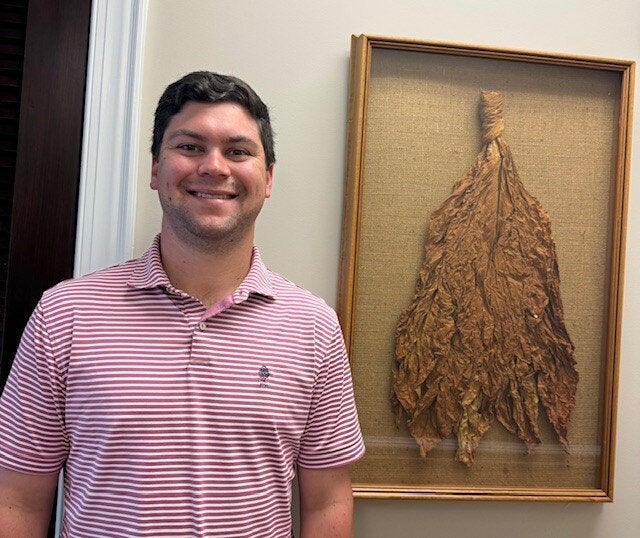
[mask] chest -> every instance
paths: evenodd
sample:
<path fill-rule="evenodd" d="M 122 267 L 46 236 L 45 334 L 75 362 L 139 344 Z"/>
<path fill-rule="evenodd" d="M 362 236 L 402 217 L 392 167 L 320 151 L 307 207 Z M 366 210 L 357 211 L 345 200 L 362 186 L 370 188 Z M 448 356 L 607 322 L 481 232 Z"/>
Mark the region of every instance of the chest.
<path fill-rule="evenodd" d="M 202 320 L 196 315 L 164 311 L 147 311 L 122 313 L 117 316 L 97 316 L 75 323 L 69 346 L 69 361 L 66 382 L 66 424 L 71 436 L 82 436 L 88 428 L 108 436 L 119 435 L 153 436 L 161 432 L 169 436 L 188 431 L 203 431 L 208 435 L 223 431 L 225 436 L 245 438 L 249 435 L 274 435 L 295 444 L 304 431 L 316 375 L 316 362 L 313 327 L 284 318 L 229 313 Z"/>

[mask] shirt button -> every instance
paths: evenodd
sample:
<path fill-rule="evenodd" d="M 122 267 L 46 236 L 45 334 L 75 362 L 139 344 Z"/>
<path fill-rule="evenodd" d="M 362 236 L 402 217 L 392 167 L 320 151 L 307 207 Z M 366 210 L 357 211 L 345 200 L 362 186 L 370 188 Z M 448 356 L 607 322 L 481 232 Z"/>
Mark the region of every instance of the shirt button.
<path fill-rule="evenodd" d="M 204 331 L 206 327 L 206 323 L 203 321 L 198 324 L 198 329 Z"/>

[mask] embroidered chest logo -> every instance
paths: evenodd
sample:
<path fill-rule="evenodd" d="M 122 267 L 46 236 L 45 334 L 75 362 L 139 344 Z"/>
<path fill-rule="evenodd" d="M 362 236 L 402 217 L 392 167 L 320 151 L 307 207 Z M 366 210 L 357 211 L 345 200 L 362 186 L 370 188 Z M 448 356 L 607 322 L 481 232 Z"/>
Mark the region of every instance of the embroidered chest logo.
<path fill-rule="evenodd" d="M 268 383 L 267 382 L 271 374 L 269 370 L 266 366 L 262 366 L 259 370 L 258 372 L 258 376 L 260 385 L 260 387 L 268 387 Z"/>

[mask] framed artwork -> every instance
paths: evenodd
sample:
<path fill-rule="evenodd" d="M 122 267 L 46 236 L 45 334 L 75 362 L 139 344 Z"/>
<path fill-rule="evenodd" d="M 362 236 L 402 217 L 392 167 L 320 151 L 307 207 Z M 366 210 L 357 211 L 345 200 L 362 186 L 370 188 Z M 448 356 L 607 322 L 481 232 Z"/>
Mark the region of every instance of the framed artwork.
<path fill-rule="evenodd" d="M 338 311 L 351 361 L 355 394 L 368 453 L 352 470 L 355 497 L 561 501 L 612 501 L 613 490 L 617 384 L 634 69 L 632 61 L 573 56 L 364 35 L 352 36 L 347 165 Z M 483 102 L 487 95 L 498 95 L 500 111 L 488 135 Z M 526 265 L 532 259 L 544 258 L 544 270 Z M 410 329 L 407 319 L 422 308 L 422 314 Z M 544 333 L 546 345 L 526 340 Z M 428 294 L 428 305 L 415 305 Z M 409 354 L 402 350 L 419 342 Z"/>

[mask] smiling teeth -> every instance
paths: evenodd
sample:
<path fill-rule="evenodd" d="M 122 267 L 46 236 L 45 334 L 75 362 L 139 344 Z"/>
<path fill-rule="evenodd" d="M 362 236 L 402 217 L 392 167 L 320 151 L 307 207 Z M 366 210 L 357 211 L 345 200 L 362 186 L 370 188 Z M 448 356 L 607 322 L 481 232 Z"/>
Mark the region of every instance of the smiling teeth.
<path fill-rule="evenodd" d="M 230 194 L 213 194 L 207 193 L 197 192 L 195 193 L 194 193 L 197 197 L 209 199 L 232 199 L 234 196 Z"/>

